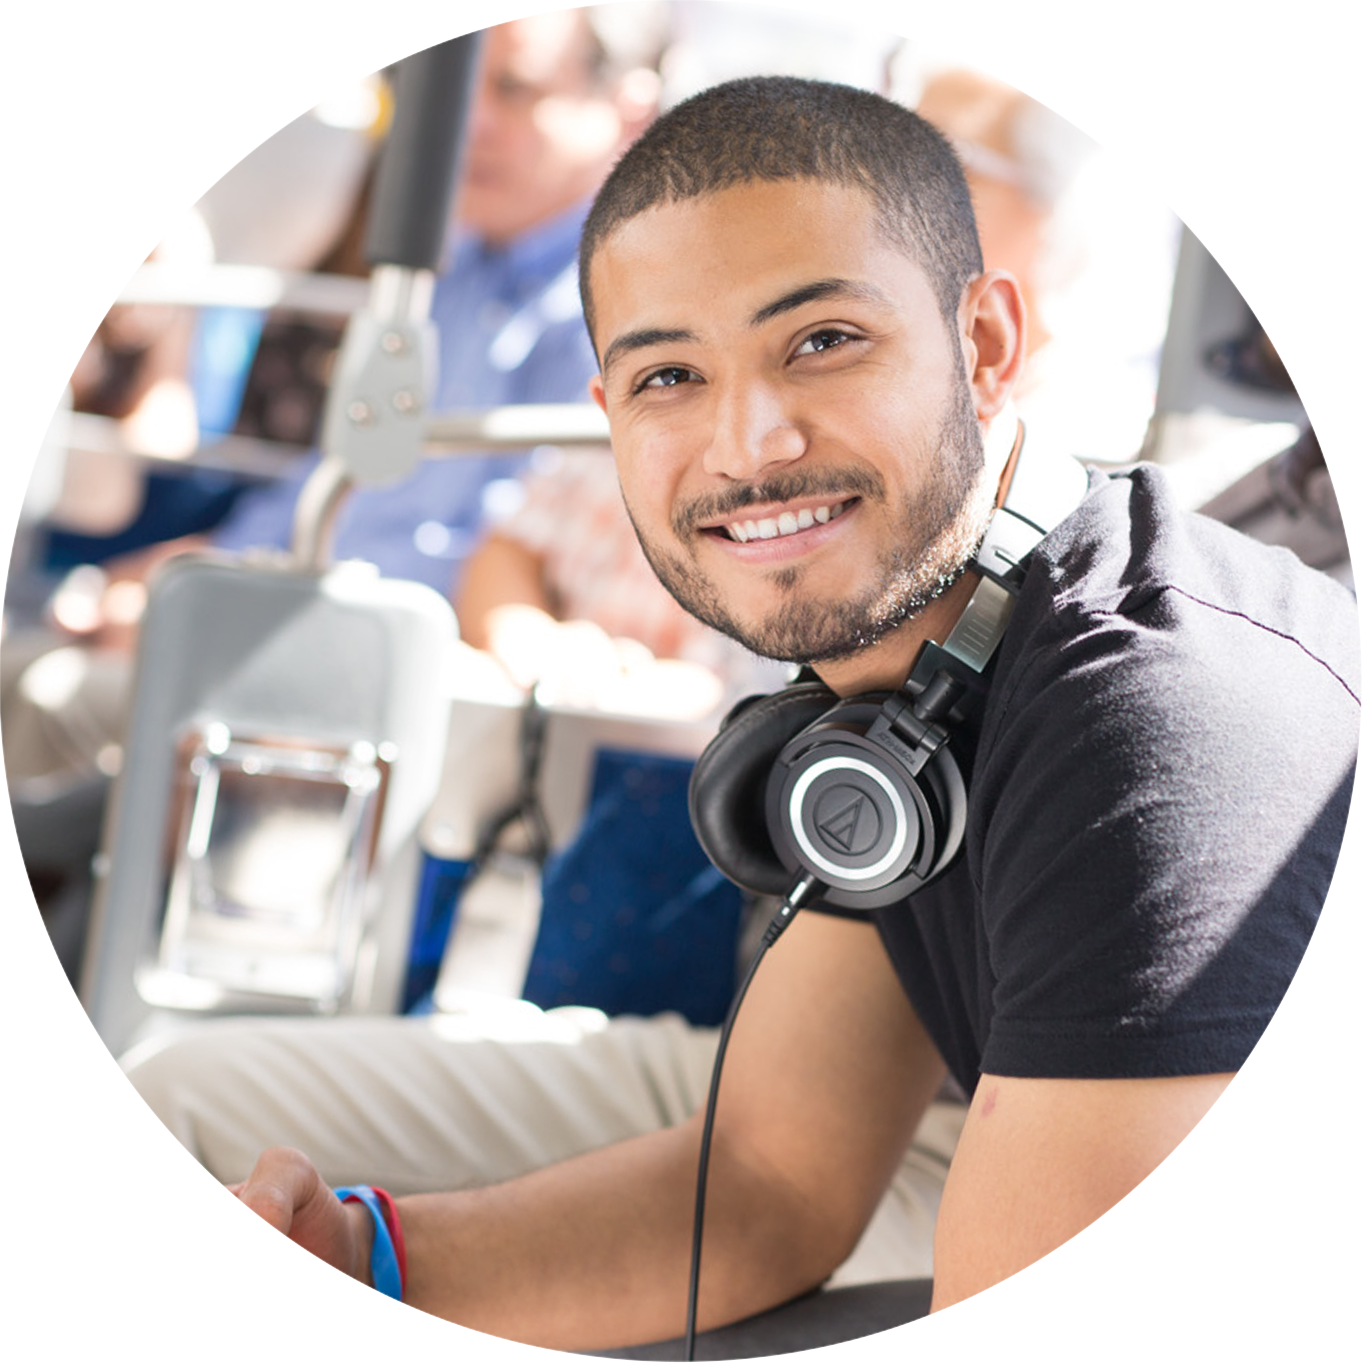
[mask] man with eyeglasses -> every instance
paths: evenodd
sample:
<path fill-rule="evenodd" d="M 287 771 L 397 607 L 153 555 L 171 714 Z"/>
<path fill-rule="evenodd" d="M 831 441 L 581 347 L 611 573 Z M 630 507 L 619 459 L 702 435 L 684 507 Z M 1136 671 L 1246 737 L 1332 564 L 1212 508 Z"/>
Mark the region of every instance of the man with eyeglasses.
<path fill-rule="evenodd" d="M 1216 496 L 1203 510 L 1260 540 L 1286 545 L 1309 563 L 1359 591 L 1359 58 L 1358 11 L 1351 14 L 1351 38 L 1310 90 L 1303 119 L 1266 119 L 1250 130 L 1250 168 L 1260 216 L 1269 234 L 1265 257 L 1264 320 L 1259 346 L 1265 371 L 1285 387 L 1314 403 L 1320 414 L 1296 443 Z"/>

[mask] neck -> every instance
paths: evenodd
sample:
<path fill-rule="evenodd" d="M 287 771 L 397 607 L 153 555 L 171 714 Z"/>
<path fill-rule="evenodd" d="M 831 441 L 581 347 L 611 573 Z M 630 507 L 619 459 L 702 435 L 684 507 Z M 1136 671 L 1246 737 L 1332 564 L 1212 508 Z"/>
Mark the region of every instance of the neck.
<path fill-rule="evenodd" d="M 1330 437 L 1330 447 L 1334 452 L 1334 462 L 1341 466 L 1359 462 L 1359 408 L 1354 408 L 1339 412 L 1322 412 L 1321 418 Z"/>
<path fill-rule="evenodd" d="M 968 569 L 954 585 L 912 618 L 877 643 L 849 657 L 815 665 L 814 670 L 823 682 L 840 697 L 875 691 L 896 690 L 903 686 L 926 643 L 945 641 L 966 608 L 981 579 L 978 573 Z M 984 478 L 995 488 L 994 507 L 1003 504 L 1022 441 L 1021 425 L 1010 403 L 982 434 L 984 453 Z"/>
<path fill-rule="evenodd" d="M 903 685 L 925 643 L 945 639 L 963 612 L 980 580 L 977 574 L 969 570 L 940 597 L 929 603 L 922 611 L 875 644 L 846 658 L 815 664 L 814 671 L 828 687 L 841 697 L 868 692 L 896 690 Z"/>

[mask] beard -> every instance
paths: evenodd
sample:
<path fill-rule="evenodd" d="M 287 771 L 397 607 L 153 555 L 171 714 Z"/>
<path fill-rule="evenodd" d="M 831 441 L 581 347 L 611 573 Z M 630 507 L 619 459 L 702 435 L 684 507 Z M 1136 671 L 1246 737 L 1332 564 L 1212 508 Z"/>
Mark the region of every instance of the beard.
<path fill-rule="evenodd" d="M 1272 298 L 1265 303 L 1264 330 L 1259 338 L 1259 356 L 1267 376 L 1290 393 L 1297 393 L 1323 412 L 1342 412 L 1359 406 L 1359 328 L 1344 302 L 1344 263 L 1334 252 L 1297 237 L 1269 242 L 1269 249 L 1285 248 L 1323 264 L 1333 280 L 1340 316 L 1335 337 L 1312 343 L 1298 343 L 1279 335 L 1273 321 L 1281 306 Z"/>
<path fill-rule="evenodd" d="M 760 656 L 803 665 L 842 660 L 876 643 L 923 610 L 961 578 L 983 538 L 994 502 L 981 480 L 985 465 L 983 443 L 965 375 L 958 369 L 949 403 L 939 427 L 925 485 L 913 496 L 904 498 L 895 515 L 894 547 L 882 555 L 870 580 L 835 598 L 812 599 L 803 589 L 803 570 L 799 565 L 773 571 L 768 580 L 784 598 L 778 608 L 760 621 L 739 621 L 694 561 L 662 550 L 635 527 L 643 553 L 665 588 L 686 611 Z M 757 484 L 743 484 L 688 504 L 673 514 L 672 531 L 685 544 L 700 525 L 730 516 L 747 506 L 825 494 L 841 501 L 853 496 L 870 503 L 888 503 L 884 482 L 876 471 L 859 467 L 849 470 L 819 469 L 778 473 Z"/>

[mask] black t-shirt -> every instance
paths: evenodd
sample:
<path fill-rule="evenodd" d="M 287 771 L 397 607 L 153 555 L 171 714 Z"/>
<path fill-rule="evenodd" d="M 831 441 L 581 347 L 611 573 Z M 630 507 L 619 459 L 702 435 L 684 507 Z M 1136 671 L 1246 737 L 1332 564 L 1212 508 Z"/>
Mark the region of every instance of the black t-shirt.
<path fill-rule="evenodd" d="M 1158 470 L 1143 468 L 1122 476 L 1095 476 L 1088 498 L 1035 552 L 982 709 L 952 740 L 970 776 L 966 850 L 947 875 L 906 902 L 872 914 L 904 987 L 960 1085 L 972 1093 L 981 1072 L 1020 1077 L 1148 1077 L 1236 1070 L 1275 1011 L 1302 956 L 1333 873 L 1348 808 L 1359 726 L 1358 613 L 1350 592 L 1290 556 L 1176 508 Z"/>

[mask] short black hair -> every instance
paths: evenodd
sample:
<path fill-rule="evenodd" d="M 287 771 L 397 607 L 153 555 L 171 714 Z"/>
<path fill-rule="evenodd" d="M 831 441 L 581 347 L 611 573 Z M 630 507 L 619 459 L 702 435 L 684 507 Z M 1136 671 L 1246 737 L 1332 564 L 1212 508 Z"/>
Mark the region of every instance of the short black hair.
<path fill-rule="evenodd" d="M 588 274 L 597 249 L 616 228 L 654 206 L 694 198 L 758 180 L 809 179 L 861 189 L 872 195 L 883 231 L 927 271 L 944 318 L 953 321 L 964 287 L 984 269 L 970 194 L 961 164 L 944 136 L 912 111 L 872 92 L 849 86 L 791 77 L 744 77 L 702 91 L 661 116 L 621 158 L 600 191 L 584 224 L 580 253 L 580 289 L 589 331 L 594 322 Z"/>

